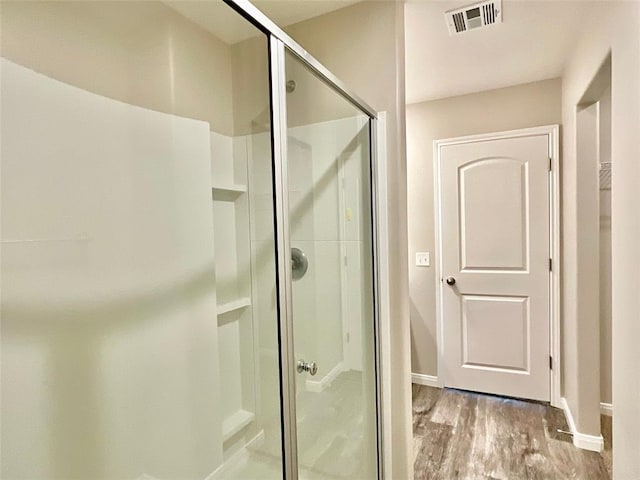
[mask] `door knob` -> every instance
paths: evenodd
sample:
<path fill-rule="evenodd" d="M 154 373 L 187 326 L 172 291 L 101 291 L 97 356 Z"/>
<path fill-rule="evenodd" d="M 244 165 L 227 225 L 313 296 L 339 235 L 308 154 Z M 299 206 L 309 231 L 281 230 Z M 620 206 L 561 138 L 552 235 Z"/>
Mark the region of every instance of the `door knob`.
<path fill-rule="evenodd" d="M 311 374 L 309 375 L 315 376 L 317 372 L 317 366 L 316 362 L 306 362 L 303 360 L 299 360 L 297 363 L 297 371 L 298 373 L 307 372 Z"/>
<path fill-rule="evenodd" d="M 454 277 L 451 276 L 446 278 L 446 283 L 451 286 L 455 285 L 456 281 Z"/>

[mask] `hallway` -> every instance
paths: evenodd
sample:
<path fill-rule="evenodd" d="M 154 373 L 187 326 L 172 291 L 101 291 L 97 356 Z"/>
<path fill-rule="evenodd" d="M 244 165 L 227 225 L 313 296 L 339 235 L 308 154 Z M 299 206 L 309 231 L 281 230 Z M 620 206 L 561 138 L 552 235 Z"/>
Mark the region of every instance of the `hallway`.
<path fill-rule="evenodd" d="M 414 471 L 416 480 L 454 479 L 493 480 L 536 479 L 540 480 L 561 479 L 605 480 L 610 478 L 611 439 L 610 418 L 603 419 L 603 434 L 605 438 L 605 451 L 602 455 L 573 447 L 570 436 L 556 430 L 568 431 L 568 427 L 562 411 L 542 404 L 447 389 L 442 389 L 412 384 L 414 452 Z"/>

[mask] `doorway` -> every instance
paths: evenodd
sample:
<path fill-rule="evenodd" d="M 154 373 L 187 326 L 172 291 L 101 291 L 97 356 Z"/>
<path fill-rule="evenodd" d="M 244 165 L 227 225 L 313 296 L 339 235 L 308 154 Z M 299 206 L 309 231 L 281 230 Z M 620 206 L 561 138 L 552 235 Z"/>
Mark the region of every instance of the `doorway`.
<path fill-rule="evenodd" d="M 437 278 L 439 349 L 438 376 L 443 386 L 507 396 L 545 401 L 552 401 L 555 380 L 553 365 L 556 323 L 553 313 L 556 300 L 553 261 L 556 257 L 557 235 L 554 225 L 557 209 L 553 168 L 557 160 L 557 126 L 552 126 L 434 141 L 438 251 Z"/>

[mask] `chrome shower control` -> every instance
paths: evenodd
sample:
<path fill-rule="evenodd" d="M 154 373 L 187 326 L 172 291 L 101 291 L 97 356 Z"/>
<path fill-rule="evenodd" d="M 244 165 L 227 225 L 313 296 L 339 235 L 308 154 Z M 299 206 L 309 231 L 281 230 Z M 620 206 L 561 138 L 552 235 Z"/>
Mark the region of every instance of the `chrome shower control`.
<path fill-rule="evenodd" d="M 308 363 L 303 360 L 299 360 L 297 363 L 297 372 L 300 373 L 307 372 L 311 374 L 309 375 L 315 376 L 317 372 L 317 366 L 316 362 L 310 362 Z"/>
<path fill-rule="evenodd" d="M 308 260 L 304 252 L 300 248 L 293 247 L 291 250 L 291 254 L 292 276 L 293 280 L 298 280 L 304 276 L 308 269 Z"/>

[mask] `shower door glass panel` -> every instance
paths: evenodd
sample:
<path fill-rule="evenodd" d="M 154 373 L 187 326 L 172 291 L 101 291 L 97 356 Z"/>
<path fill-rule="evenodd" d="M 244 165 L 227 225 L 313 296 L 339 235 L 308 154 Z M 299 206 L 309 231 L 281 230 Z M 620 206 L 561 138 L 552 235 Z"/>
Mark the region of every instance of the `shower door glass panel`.
<path fill-rule="evenodd" d="M 182 2 L 178 1 L 4 1 L 0 21 L 2 287 L 1 296 L 1 477 L 9 479 L 173 479 L 282 478 L 281 431 L 269 80 L 267 36 L 221 1 Z"/>
<path fill-rule="evenodd" d="M 292 291 L 294 355 L 298 373 L 296 377 L 296 400 L 298 469 L 300 478 L 352 478 L 373 479 L 377 477 L 376 428 L 376 388 L 372 259 L 370 139 L 370 119 L 317 77 L 294 54 L 286 53 L 287 170 L 290 235 L 292 254 Z"/>

